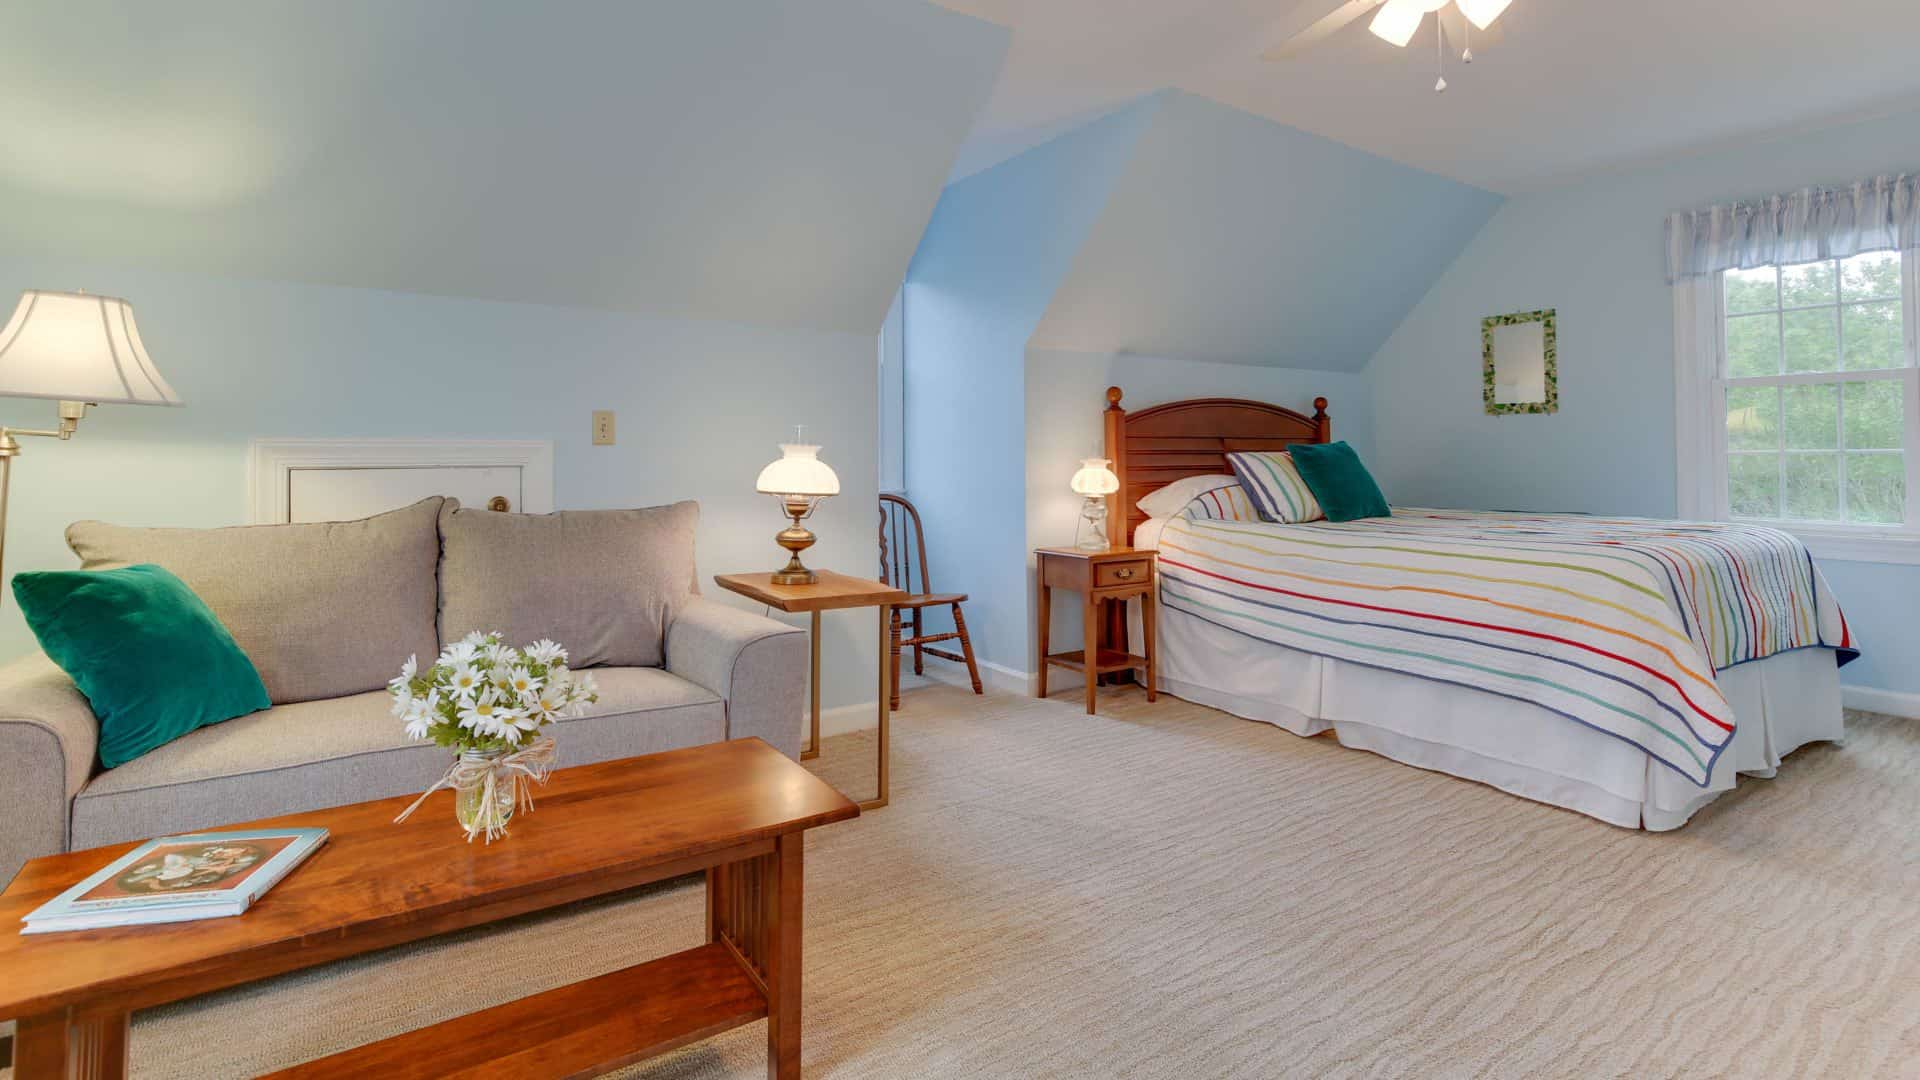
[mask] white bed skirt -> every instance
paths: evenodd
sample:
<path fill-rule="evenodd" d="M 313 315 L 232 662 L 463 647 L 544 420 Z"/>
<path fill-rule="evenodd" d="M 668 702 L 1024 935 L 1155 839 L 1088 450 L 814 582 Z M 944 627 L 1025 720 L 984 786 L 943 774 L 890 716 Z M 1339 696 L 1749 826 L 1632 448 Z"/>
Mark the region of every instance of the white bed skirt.
<path fill-rule="evenodd" d="M 1803 649 L 1720 671 L 1718 680 L 1736 715 L 1737 733 L 1703 789 L 1634 746 L 1527 702 L 1309 654 L 1254 639 L 1164 606 L 1159 613 L 1158 665 L 1161 688 L 1179 697 L 1308 736 L 1333 728 L 1340 742 L 1408 764 L 1482 782 L 1510 793 L 1583 813 L 1620 827 L 1662 830 L 1677 828 L 1720 793 L 1734 786 L 1736 773 L 1769 778 L 1787 754 L 1812 741 L 1840 741 L 1844 736 L 1840 688 L 1834 654 L 1825 648 Z M 1137 604 L 1133 603 L 1133 633 L 1139 638 Z"/>

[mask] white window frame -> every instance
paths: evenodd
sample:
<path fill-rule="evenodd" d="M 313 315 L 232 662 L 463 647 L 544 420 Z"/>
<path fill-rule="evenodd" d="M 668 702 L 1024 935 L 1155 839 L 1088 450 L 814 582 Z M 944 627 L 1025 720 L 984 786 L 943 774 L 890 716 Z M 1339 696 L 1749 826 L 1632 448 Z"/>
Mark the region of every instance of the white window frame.
<path fill-rule="evenodd" d="M 1821 372 L 1743 379 L 1727 377 L 1725 289 L 1724 273 L 1679 282 L 1675 294 L 1680 516 L 1684 517 L 1750 521 L 1785 530 L 1803 539 L 1816 557 L 1865 562 L 1920 564 L 1920 252 L 1902 252 L 1905 364 L 1899 376 L 1905 402 L 1903 445 L 1907 495 L 1905 524 L 1893 525 L 1826 523 L 1771 519 L 1733 518 L 1730 508 L 1726 417 L 1728 387 L 1886 381 L 1888 376 L 1854 372 Z"/>

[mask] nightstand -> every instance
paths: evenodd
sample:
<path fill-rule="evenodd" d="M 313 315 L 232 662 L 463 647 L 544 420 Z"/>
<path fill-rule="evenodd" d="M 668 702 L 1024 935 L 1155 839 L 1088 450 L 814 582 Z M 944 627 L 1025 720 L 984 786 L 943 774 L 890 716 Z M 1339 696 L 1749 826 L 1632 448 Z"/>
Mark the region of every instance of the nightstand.
<path fill-rule="evenodd" d="M 1136 669 L 1144 672 L 1148 702 L 1157 700 L 1155 552 L 1122 547 L 1090 552 L 1075 548 L 1036 548 L 1038 594 L 1039 696 L 1046 697 L 1049 667 L 1057 666 L 1082 672 L 1085 678 L 1086 712 L 1095 713 L 1098 677 L 1104 673 Z M 1141 600 L 1144 656 L 1099 647 L 1104 602 L 1123 602 L 1136 596 Z M 1049 651 L 1052 590 L 1057 587 L 1079 594 L 1085 649 L 1054 654 Z"/>

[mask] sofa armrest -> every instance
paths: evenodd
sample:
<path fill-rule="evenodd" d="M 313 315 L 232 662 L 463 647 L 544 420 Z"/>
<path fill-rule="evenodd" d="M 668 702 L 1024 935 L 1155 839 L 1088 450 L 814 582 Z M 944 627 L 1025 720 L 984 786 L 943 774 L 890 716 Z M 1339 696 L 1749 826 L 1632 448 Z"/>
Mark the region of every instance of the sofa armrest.
<path fill-rule="evenodd" d="M 92 776 L 98 741 L 98 722 L 88 702 L 62 670 L 39 653 L 0 666 L 0 883 L 9 882 L 26 859 L 67 850 L 71 801 Z"/>
<path fill-rule="evenodd" d="M 799 755 L 809 653 L 806 632 L 776 620 L 711 601 L 695 600 L 677 614 L 667 631 L 666 666 L 669 671 L 725 698 L 729 739 L 758 736 L 791 758 Z"/>

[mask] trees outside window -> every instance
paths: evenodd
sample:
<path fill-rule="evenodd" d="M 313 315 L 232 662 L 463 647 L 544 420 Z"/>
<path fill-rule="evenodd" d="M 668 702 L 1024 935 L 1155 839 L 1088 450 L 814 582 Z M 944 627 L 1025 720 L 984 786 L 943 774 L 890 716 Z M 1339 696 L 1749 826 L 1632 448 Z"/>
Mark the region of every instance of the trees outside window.
<path fill-rule="evenodd" d="M 1724 321 L 1716 401 L 1724 402 L 1726 512 L 1734 518 L 1888 531 L 1920 529 L 1915 476 L 1920 412 L 1915 351 L 1916 280 L 1911 259 L 1894 252 L 1876 252 L 1839 260 L 1723 272 Z"/>

